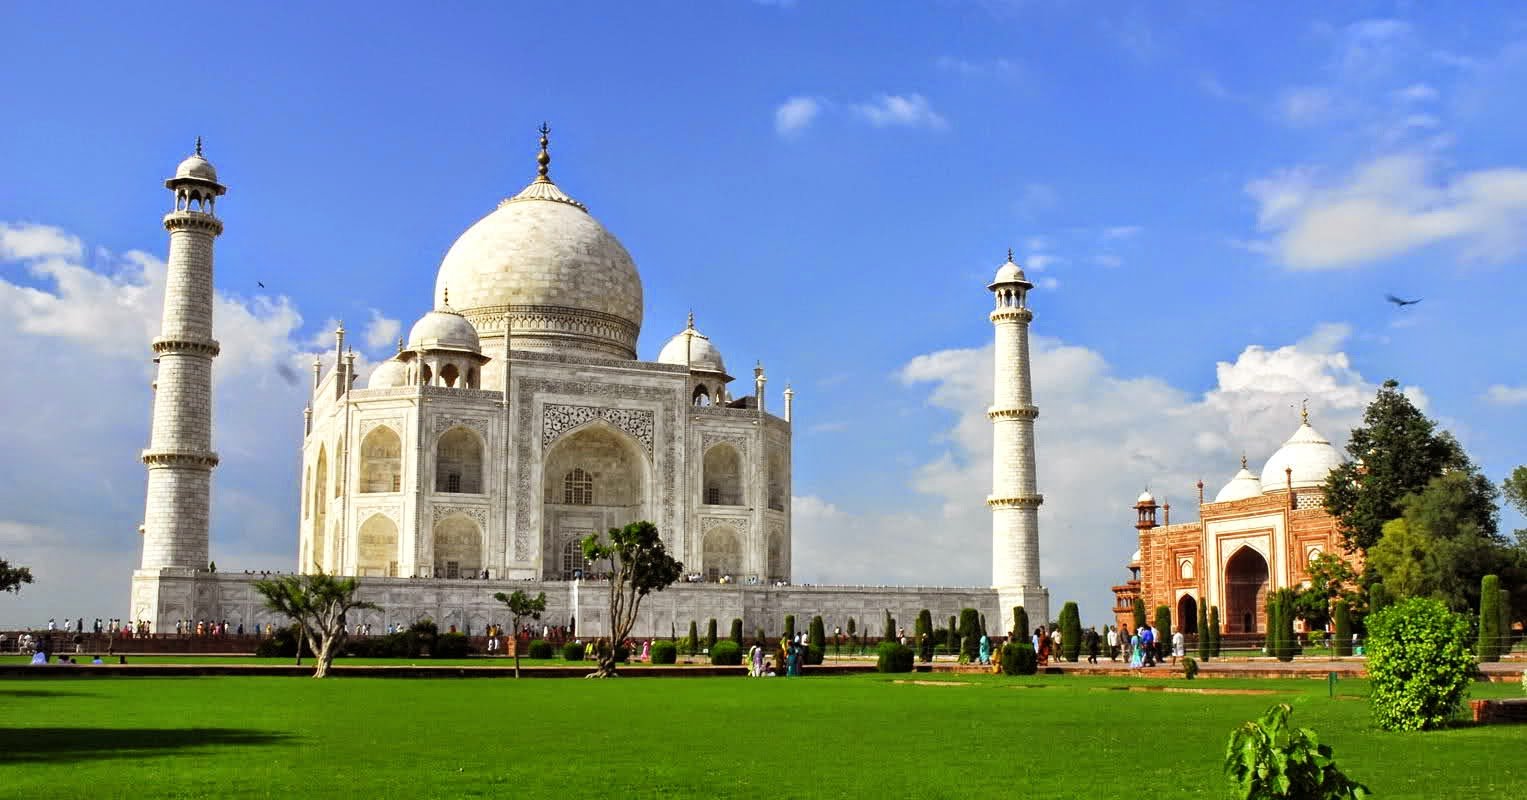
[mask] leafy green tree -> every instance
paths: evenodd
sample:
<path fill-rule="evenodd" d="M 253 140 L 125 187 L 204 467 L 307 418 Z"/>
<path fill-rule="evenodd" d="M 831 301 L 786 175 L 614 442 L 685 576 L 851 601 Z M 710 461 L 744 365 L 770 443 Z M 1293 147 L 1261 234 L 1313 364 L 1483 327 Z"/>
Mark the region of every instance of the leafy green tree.
<path fill-rule="evenodd" d="M 699 641 L 698 626 L 696 620 L 691 620 L 684 643 L 687 654 L 694 655 L 698 653 L 699 649 Z"/>
<path fill-rule="evenodd" d="M 1137 631 L 1146 626 L 1147 620 L 1146 607 L 1143 598 L 1136 597 L 1133 602 L 1133 631 Z"/>
<path fill-rule="evenodd" d="M 1333 602 L 1334 614 L 1333 651 L 1335 656 L 1351 656 L 1353 651 L 1352 640 L 1352 623 L 1347 599 L 1339 598 Z"/>
<path fill-rule="evenodd" d="M 1501 646 L 1507 635 L 1501 628 L 1501 619 L 1499 577 L 1495 575 L 1485 575 L 1481 582 L 1478 633 L 1476 652 L 1478 659 L 1483 662 L 1497 662 L 1505 649 Z"/>
<path fill-rule="evenodd" d="M 711 617 L 708 622 L 706 637 L 706 647 L 707 651 L 714 648 L 718 638 L 718 631 L 717 620 Z"/>
<path fill-rule="evenodd" d="M 1014 625 L 1013 632 L 1016 638 L 1023 641 L 1027 641 L 1031 630 L 1027 613 L 1023 606 L 1019 605 L 1012 608 Z"/>
<path fill-rule="evenodd" d="M 1369 795 L 1368 788 L 1350 779 L 1336 767 L 1330 746 L 1319 744 L 1316 734 L 1308 728 L 1292 729 L 1287 722 L 1292 710 L 1290 705 L 1281 703 L 1272 707 L 1258 720 L 1245 723 L 1230 735 L 1223 768 L 1233 787 L 1232 796 L 1238 800 L 1273 800 L 1279 798 L 1294 800 L 1361 800 Z"/>
<path fill-rule="evenodd" d="M 881 641 L 897 641 L 898 639 L 896 632 L 896 624 L 894 619 L 888 609 L 884 611 L 883 631 Z"/>
<path fill-rule="evenodd" d="M 1409 598 L 1369 615 L 1366 650 L 1371 702 L 1376 721 L 1386 730 L 1421 730 L 1442 727 L 1458 712 L 1477 665 L 1469 647 L 1472 638 L 1468 619 L 1449 610 L 1443 602 L 1427 598 Z"/>
<path fill-rule="evenodd" d="M 965 663 L 977 661 L 979 653 L 979 641 L 981 636 L 979 612 L 973 608 L 963 608 L 960 613 L 959 631 L 961 639 L 960 659 Z"/>
<path fill-rule="evenodd" d="M 812 617 L 808 629 L 807 664 L 812 665 L 818 665 L 822 663 L 825 657 L 825 624 L 820 614 Z"/>
<path fill-rule="evenodd" d="M 1460 444 L 1448 432 L 1440 431 L 1401 391 L 1397 380 L 1387 380 L 1365 411 L 1363 425 L 1352 430 L 1346 449 L 1351 459 L 1331 472 L 1324 488 L 1324 507 L 1337 521 L 1348 551 L 1366 551 L 1381 540 L 1385 523 L 1402 515 L 1400 504 L 1405 496 L 1422 491 L 1431 480 L 1450 471 L 1474 471 Z M 1493 498 L 1478 497 L 1482 505 L 1493 506 Z"/>
<path fill-rule="evenodd" d="M 1211 606 L 1209 611 L 1208 630 L 1211 637 L 1211 649 L 1213 657 L 1219 657 L 1221 653 L 1220 641 L 1221 637 L 1220 618 L 1218 606 Z"/>
<path fill-rule="evenodd" d="M 1514 572 L 1517 558 L 1497 532 L 1496 511 L 1492 503 L 1487 509 L 1476 508 L 1481 482 L 1493 494 L 1494 488 L 1480 476 L 1459 470 L 1433 479 L 1423 491 L 1408 496 L 1401 502 L 1402 516 L 1383 525 L 1383 537 L 1369 550 L 1368 569 L 1383 580 L 1389 592 L 1400 598 L 1422 596 L 1440 599 L 1455 610 L 1478 609 L 1480 582 L 1484 575 Z"/>
<path fill-rule="evenodd" d="M 1059 619 L 1062 639 L 1060 656 L 1073 663 L 1078 661 L 1081 649 L 1081 623 L 1078 606 L 1075 602 L 1066 602 L 1061 609 Z"/>
<path fill-rule="evenodd" d="M 1280 606 L 1281 598 L 1280 593 L 1274 592 L 1267 596 L 1265 612 L 1266 619 L 1265 648 L 1267 655 L 1273 657 L 1279 657 L 1282 650 L 1281 637 L 1282 627 L 1281 623 L 1282 611 Z"/>
<path fill-rule="evenodd" d="M 743 624 L 741 618 L 734 618 L 731 624 L 729 638 L 740 647 L 743 643 Z"/>
<path fill-rule="evenodd" d="M 19 594 L 22 584 L 33 584 L 33 577 L 28 567 L 20 566 L 13 566 L 6 560 L 0 558 L 0 592 L 6 592 Z"/>
<path fill-rule="evenodd" d="M 1295 600 L 1297 616 L 1307 622 L 1311 628 L 1325 628 L 1329 622 L 1331 602 L 1339 597 L 1349 597 L 1354 594 L 1358 576 L 1347 561 L 1336 554 L 1323 552 L 1311 559 L 1307 567 L 1310 585 L 1299 592 Z"/>
<path fill-rule="evenodd" d="M 1155 610 L 1154 621 L 1156 645 L 1159 653 L 1165 655 L 1171 652 L 1172 621 L 1170 608 L 1165 605 L 1160 605 Z"/>
<path fill-rule="evenodd" d="M 1367 592 L 1368 610 L 1370 614 L 1376 613 L 1393 602 L 1388 590 L 1383 582 L 1376 582 L 1368 586 Z"/>
<path fill-rule="evenodd" d="M 256 581 L 252 586 L 262 598 L 267 608 L 292 620 L 316 657 L 315 679 L 326 677 L 335 657 L 340 653 L 348 633 L 347 613 L 360 610 L 381 610 L 376 604 L 358 599 L 358 582 L 353 578 L 343 578 L 319 573 L 281 576 L 273 579 Z"/>
<path fill-rule="evenodd" d="M 930 611 L 925 608 L 920 610 L 915 622 L 915 630 L 917 649 L 919 657 L 924 663 L 932 662 L 934 644 L 933 637 L 933 625 Z"/>
<path fill-rule="evenodd" d="M 1213 655 L 1212 637 L 1207 604 L 1199 603 L 1197 611 L 1197 624 L 1198 634 L 1197 651 L 1200 661 L 1208 662 Z"/>
<path fill-rule="evenodd" d="M 539 620 L 546 609 L 546 596 L 543 591 L 533 598 L 522 590 L 517 590 L 510 594 L 501 592 L 495 593 L 494 598 L 498 601 L 505 604 L 511 617 L 515 662 L 515 677 L 520 678 L 520 657 L 519 636 L 525 619 Z"/>
<path fill-rule="evenodd" d="M 608 562 L 611 568 L 609 584 L 609 628 L 612 640 L 601 652 L 598 670 L 590 675 L 596 677 L 614 677 L 617 669 L 617 645 L 629 637 L 643 599 L 650 593 L 662 590 L 676 581 L 682 572 L 683 564 L 668 555 L 656 526 L 647 521 L 637 521 L 620 528 L 611 528 L 607 535 L 608 543 L 601 543 L 598 536 L 592 534 L 584 539 L 582 545 L 585 563 Z"/>

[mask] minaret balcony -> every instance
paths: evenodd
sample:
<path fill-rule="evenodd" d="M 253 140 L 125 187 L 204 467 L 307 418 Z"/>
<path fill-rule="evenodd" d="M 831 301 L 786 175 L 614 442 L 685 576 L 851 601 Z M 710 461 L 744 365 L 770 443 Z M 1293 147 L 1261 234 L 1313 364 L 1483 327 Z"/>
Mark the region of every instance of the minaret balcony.
<path fill-rule="evenodd" d="M 1021 495 L 1009 497 L 988 496 L 986 503 L 992 510 L 1005 509 L 1028 508 L 1036 508 L 1043 504 L 1043 495 L 1037 494 Z"/>
<path fill-rule="evenodd" d="M 163 224 L 167 231 L 174 232 L 180 230 L 187 230 L 207 233 L 214 236 L 221 235 L 224 229 L 223 223 L 216 217 L 206 213 L 195 211 L 180 210 L 167 213 L 163 219 Z"/>
<path fill-rule="evenodd" d="M 150 345 L 155 354 L 162 354 L 171 352 L 185 354 L 198 354 L 216 358 L 220 352 L 220 345 L 218 341 L 210 339 L 194 339 L 178 337 L 165 337 L 161 336 L 154 339 Z"/>
<path fill-rule="evenodd" d="M 991 421 L 1006 420 L 1035 420 L 1039 414 L 1038 408 L 1034 406 L 1022 406 L 1013 408 L 1004 408 L 990 407 L 987 413 Z"/>

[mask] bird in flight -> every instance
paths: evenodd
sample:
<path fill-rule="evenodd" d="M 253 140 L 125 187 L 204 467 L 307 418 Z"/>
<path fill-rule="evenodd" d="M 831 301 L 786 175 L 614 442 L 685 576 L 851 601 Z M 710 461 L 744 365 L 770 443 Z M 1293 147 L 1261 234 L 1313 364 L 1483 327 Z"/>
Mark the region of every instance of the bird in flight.
<path fill-rule="evenodd" d="M 1424 298 L 1420 298 L 1413 300 L 1405 300 L 1393 294 L 1387 294 L 1386 299 L 1390 302 L 1401 308 L 1419 303 Z"/>
<path fill-rule="evenodd" d="M 266 288 L 263 282 L 257 281 L 257 286 L 260 288 Z"/>

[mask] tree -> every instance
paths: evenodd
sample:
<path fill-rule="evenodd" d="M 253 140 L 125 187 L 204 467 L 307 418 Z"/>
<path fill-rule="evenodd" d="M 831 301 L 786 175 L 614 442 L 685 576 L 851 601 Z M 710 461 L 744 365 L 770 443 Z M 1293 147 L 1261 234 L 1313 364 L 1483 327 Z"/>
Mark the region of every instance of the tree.
<path fill-rule="evenodd" d="M 1390 593 L 1397 597 L 1435 597 L 1458 611 L 1478 608 L 1480 582 L 1484 575 L 1515 573 L 1517 556 L 1499 535 L 1492 486 L 1482 476 L 1462 471 L 1455 471 L 1431 480 L 1425 489 L 1401 500 L 1401 516 L 1383 525 L 1383 537 L 1370 549 L 1368 563 L 1370 571 L 1384 582 Z M 1478 508 L 1478 497 L 1488 496 L 1488 508 Z"/>
<path fill-rule="evenodd" d="M 884 613 L 883 632 L 881 639 L 883 641 L 897 641 L 896 628 L 896 622 L 887 608 Z"/>
<path fill-rule="evenodd" d="M 1387 379 L 1365 411 L 1364 424 L 1353 430 L 1346 448 L 1351 459 L 1331 472 L 1324 488 L 1324 509 L 1336 519 L 1348 551 L 1366 551 L 1380 541 L 1385 523 L 1400 516 L 1400 501 L 1407 495 L 1422 491 L 1430 481 L 1448 471 L 1474 471 L 1459 443 L 1448 432 L 1438 432 L 1435 425 L 1401 391 L 1397 381 Z"/>
<path fill-rule="evenodd" d="M 515 662 L 515 678 L 520 677 L 520 658 L 519 637 L 524 619 L 539 620 L 546 609 L 546 596 L 543 591 L 533 598 L 522 590 L 517 590 L 508 595 L 502 592 L 495 593 L 494 598 L 507 606 L 512 622 Z"/>
<path fill-rule="evenodd" d="M 1218 606 L 1211 606 L 1209 610 L 1208 628 L 1208 632 L 1211 637 L 1211 648 L 1213 657 L 1219 657 L 1221 653 L 1220 645 L 1221 637 L 1220 618 Z"/>
<path fill-rule="evenodd" d="M 1133 602 L 1133 620 L 1134 626 L 1133 630 L 1137 631 L 1147 625 L 1146 607 L 1143 598 L 1136 597 Z"/>
<path fill-rule="evenodd" d="M 1015 640 L 1027 641 L 1030 633 L 1029 620 L 1025 608 L 1021 606 L 1014 606 L 1012 610 L 1014 624 L 1013 633 Z"/>
<path fill-rule="evenodd" d="M 1486 574 L 1481 581 L 1478 633 L 1476 652 L 1478 659 L 1482 662 L 1496 662 L 1507 648 L 1501 646 L 1506 637 L 1506 632 L 1501 629 L 1499 576 Z"/>
<path fill-rule="evenodd" d="M 707 651 L 714 648 L 718 638 L 717 620 L 711 617 L 708 622 L 706 638 L 706 647 Z"/>
<path fill-rule="evenodd" d="M 961 639 L 960 659 L 963 664 L 977 661 L 979 656 L 979 642 L 981 637 L 979 612 L 973 608 L 963 608 L 960 613 L 959 632 Z"/>
<path fill-rule="evenodd" d="M 281 576 L 274 579 L 256 581 L 252 586 L 261 595 L 267 608 L 292 620 L 298 626 L 300 635 L 316 655 L 315 678 L 325 678 L 348 633 L 347 618 L 348 612 L 360 610 L 381 610 L 376 604 L 361 600 L 357 596 L 358 582 L 353 578 L 340 578 L 320 572 L 314 574 Z M 300 659 L 301 645 L 299 641 L 298 653 Z"/>
<path fill-rule="evenodd" d="M 1197 612 L 1197 619 L 1198 639 L 1197 648 L 1199 659 L 1207 663 L 1213 655 L 1212 636 L 1207 605 L 1199 602 Z"/>
<path fill-rule="evenodd" d="M 685 648 L 688 654 L 692 656 L 698 653 L 699 647 L 699 638 L 697 622 L 691 619 L 685 641 Z"/>
<path fill-rule="evenodd" d="M 1331 602 L 1339 597 L 1348 597 L 1355 592 L 1350 587 L 1356 586 L 1357 576 L 1346 560 L 1335 554 L 1323 552 L 1309 561 L 1306 571 L 1309 577 L 1310 585 L 1298 593 L 1295 601 L 1297 616 L 1307 622 L 1309 627 L 1324 629 L 1329 622 Z"/>
<path fill-rule="evenodd" d="M 951 655 L 957 655 L 960 650 L 960 637 L 957 620 L 955 616 L 951 615 L 948 621 L 948 638 L 947 647 Z"/>
<path fill-rule="evenodd" d="M 743 643 L 743 621 L 739 618 L 734 618 L 731 624 L 729 638 L 741 647 Z"/>
<path fill-rule="evenodd" d="M 1065 602 L 1060 612 L 1059 621 L 1062 635 L 1060 656 L 1073 663 L 1078 661 L 1081 649 L 1081 623 L 1078 606 L 1075 602 Z"/>
<path fill-rule="evenodd" d="M 818 665 L 822 663 L 825 657 L 825 624 L 820 614 L 812 617 L 808 627 L 808 636 L 807 659 L 809 665 Z"/>
<path fill-rule="evenodd" d="M 1339 598 L 1333 602 L 1334 617 L 1333 646 L 1333 653 L 1337 656 L 1351 656 L 1353 651 L 1352 638 L 1352 623 L 1347 599 Z"/>
<path fill-rule="evenodd" d="M 8 561 L 0 558 L 0 592 L 6 592 L 19 594 L 22 585 L 34 583 L 29 567 L 19 566 L 12 567 Z"/>
<path fill-rule="evenodd" d="M 920 610 L 915 623 L 916 649 L 921 660 L 926 663 L 932 661 L 934 643 L 932 637 L 933 630 L 930 610 L 925 608 Z"/>
<path fill-rule="evenodd" d="M 1265 611 L 1266 615 L 1266 630 L 1264 648 L 1268 656 L 1279 657 L 1282 650 L 1281 635 L 1282 627 L 1280 623 L 1282 612 L 1280 605 L 1281 596 L 1280 592 L 1275 592 L 1268 595 Z"/>
<path fill-rule="evenodd" d="M 583 540 L 582 547 L 586 564 L 609 561 L 611 572 L 608 615 L 611 641 L 600 653 L 599 669 L 591 677 L 612 677 L 616 675 L 617 646 L 628 637 L 635 622 L 641 601 L 651 592 L 662 590 L 676 581 L 682 572 L 683 564 L 668 555 L 655 525 L 647 521 L 637 521 L 620 528 L 609 529 L 608 543 L 601 543 L 597 535 L 591 535 Z"/>
<path fill-rule="evenodd" d="M 1425 598 L 1410 598 L 1369 616 L 1366 649 L 1372 709 L 1379 725 L 1387 730 L 1424 730 L 1444 726 L 1458 711 L 1477 665 L 1470 650 L 1470 625 L 1466 618 L 1449 610 L 1442 602 Z"/>
<path fill-rule="evenodd" d="M 1368 611 L 1370 616 L 1393 603 L 1387 588 L 1383 582 L 1375 582 L 1369 586 L 1367 591 Z"/>

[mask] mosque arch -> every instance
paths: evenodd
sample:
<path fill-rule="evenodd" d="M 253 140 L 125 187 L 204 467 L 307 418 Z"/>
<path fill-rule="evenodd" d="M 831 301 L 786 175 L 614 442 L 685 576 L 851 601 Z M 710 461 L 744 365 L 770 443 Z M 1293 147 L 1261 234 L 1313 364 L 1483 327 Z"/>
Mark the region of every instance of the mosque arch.
<path fill-rule="evenodd" d="M 399 536 L 397 524 L 384 514 L 374 514 L 363 522 L 358 532 L 359 555 L 357 574 L 361 576 L 374 577 L 396 577 L 398 564 L 398 544 Z"/>
<path fill-rule="evenodd" d="M 727 443 L 715 445 L 705 452 L 703 460 L 703 503 L 710 505 L 724 505 L 737 506 L 744 505 L 741 458 L 736 448 Z"/>
<path fill-rule="evenodd" d="M 475 521 L 463 514 L 453 514 L 436 523 L 432 531 L 434 568 L 436 577 L 453 578 L 477 578 L 484 562 L 482 531 Z"/>
<path fill-rule="evenodd" d="M 463 426 L 456 426 L 441 435 L 436 443 L 435 464 L 435 491 L 443 493 L 483 494 L 483 442 L 475 432 Z"/>
<path fill-rule="evenodd" d="M 691 398 L 692 405 L 699 407 L 707 407 L 711 405 L 711 399 L 708 388 L 703 384 L 698 384 L 695 388 Z"/>
<path fill-rule="evenodd" d="M 1198 633 L 1197 625 L 1198 605 L 1196 598 L 1191 594 L 1185 594 L 1178 600 L 1176 617 L 1177 623 L 1177 629 L 1185 635 Z"/>
<path fill-rule="evenodd" d="M 424 385 L 430 385 L 433 377 L 433 373 L 430 366 L 427 364 L 421 364 L 420 373 L 420 383 Z"/>
<path fill-rule="evenodd" d="M 397 492 L 401 490 L 402 461 L 402 442 L 398 434 L 389 426 L 378 426 L 364 437 L 361 447 L 360 493 L 374 493 Z"/>
<path fill-rule="evenodd" d="M 1224 623 L 1229 631 L 1255 633 L 1265 629 L 1264 607 L 1269 587 L 1269 568 L 1267 560 L 1256 550 L 1248 545 L 1243 545 L 1227 560 L 1223 571 L 1225 584 L 1226 616 Z"/>
<path fill-rule="evenodd" d="M 787 482 L 784 455 L 779 451 L 775 450 L 769 453 L 768 464 L 768 508 L 782 512 L 785 508 L 785 499 L 787 491 Z"/>
<path fill-rule="evenodd" d="M 784 580 L 788 578 L 788 566 L 782 533 L 775 531 L 768 534 L 767 545 L 767 551 L 768 579 L 772 581 Z"/>
<path fill-rule="evenodd" d="M 311 545 L 309 562 L 301 564 L 303 571 L 322 569 L 327 522 L 326 518 L 327 502 L 328 463 L 326 447 L 320 443 L 315 469 L 316 479 L 311 503 L 312 510 Z"/>
<path fill-rule="evenodd" d="M 624 525 L 653 516 L 652 466 L 645 449 L 632 436 L 600 420 L 586 424 L 558 438 L 546 452 L 541 469 L 542 516 L 540 573 L 547 578 L 570 577 L 580 559 L 566 559 L 568 542 L 585 538 L 590 532 Z M 583 569 L 594 568 L 584 563 Z"/>
<path fill-rule="evenodd" d="M 443 386 L 450 388 L 456 388 L 460 375 L 457 366 L 453 363 L 447 363 L 440 371 L 440 379 Z"/>
<path fill-rule="evenodd" d="M 702 567 L 701 571 L 706 581 L 715 582 L 724 577 L 736 577 L 742 570 L 742 554 L 740 538 L 734 529 L 728 527 L 719 527 L 705 534 L 703 539 L 701 563 Z"/>

